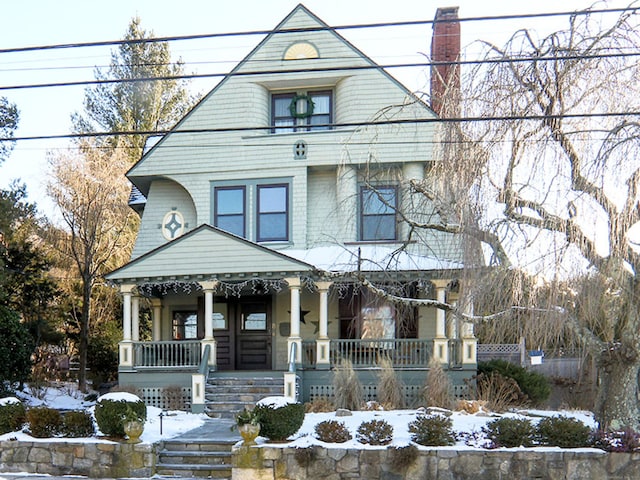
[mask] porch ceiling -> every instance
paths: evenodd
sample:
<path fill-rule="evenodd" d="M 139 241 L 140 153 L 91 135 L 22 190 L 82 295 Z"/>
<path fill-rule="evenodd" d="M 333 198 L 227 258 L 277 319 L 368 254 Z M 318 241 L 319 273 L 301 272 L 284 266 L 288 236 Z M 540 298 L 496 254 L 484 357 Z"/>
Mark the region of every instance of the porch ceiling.
<path fill-rule="evenodd" d="M 282 278 L 288 276 L 305 274 L 310 276 L 315 270 L 314 266 L 303 261 L 289 257 L 278 252 L 238 237 L 208 225 L 203 225 L 185 235 L 137 258 L 106 276 L 107 280 L 118 283 L 149 281 L 193 281 L 217 278 L 221 280 L 244 280 L 260 276 L 264 278 Z"/>

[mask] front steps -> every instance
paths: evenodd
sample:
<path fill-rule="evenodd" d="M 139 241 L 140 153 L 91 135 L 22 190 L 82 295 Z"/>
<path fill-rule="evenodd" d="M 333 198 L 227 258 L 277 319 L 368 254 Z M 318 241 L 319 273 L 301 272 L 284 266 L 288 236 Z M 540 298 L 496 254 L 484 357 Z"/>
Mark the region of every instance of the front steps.
<path fill-rule="evenodd" d="M 235 419 L 235 416 L 245 408 L 253 408 L 258 401 L 269 396 L 282 396 L 284 392 L 284 380 L 275 376 L 263 377 L 256 376 L 246 377 L 236 377 L 218 376 L 214 374 L 209 377 L 206 387 L 205 398 L 205 412 L 212 418 L 228 418 Z"/>
<path fill-rule="evenodd" d="M 200 439 L 191 441 L 166 440 L 159 451 L 156 466 L 156 474 L 165 477 L 206 477 L 214 479 L 232 479 L 232 459 L 231 448 L 238 440 L 213 439 L 209 440 Z"/>

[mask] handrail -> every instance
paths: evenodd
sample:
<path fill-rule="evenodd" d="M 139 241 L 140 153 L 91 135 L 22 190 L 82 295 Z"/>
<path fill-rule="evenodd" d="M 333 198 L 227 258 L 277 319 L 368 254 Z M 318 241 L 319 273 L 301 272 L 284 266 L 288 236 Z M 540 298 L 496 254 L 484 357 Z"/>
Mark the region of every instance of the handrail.
<path fill-rule="evenodd" d="M 289 373 L 295 373 L 296 371 L 297 346 L 298 346 L 296 342 L 292 342 L 291 345 L 289 355 Z"/>
<path fill-rule="evenodd" d="M 209 371 L 208 364 L 210 354 L 211 350 L 211 346 L 210 344 L 206 344 L 204 350 L 198 370 L 199 373 L 205 375 L 205 383 L 207 379 Z"/>

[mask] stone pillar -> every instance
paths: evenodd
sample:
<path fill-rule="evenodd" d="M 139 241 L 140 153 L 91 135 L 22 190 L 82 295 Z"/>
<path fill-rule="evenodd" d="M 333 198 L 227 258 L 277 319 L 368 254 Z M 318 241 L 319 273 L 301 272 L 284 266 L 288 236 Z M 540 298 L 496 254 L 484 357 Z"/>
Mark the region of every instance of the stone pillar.
<path fill-rule="evenodd" d="M 135 285 L 129 284 L 124 284 L 119 287 L 123 298 L 123 339 L 119 344 L 119 368 L 133 368 L 133 356 L 132 331 L 132 295 Z"/>
<path fill-rule="evenodd" d="M 205 299 L 205 307 L 204 311 L 205 319 L 205 334 L 204 338 L 201 342 L 202 351 L 203 355 L 208 344 L 210 347 L 210 354 L 208 360 L 209 369 L 215 369 L 217 364 L 217 343 L 214 336 L 213 327 L 213 307 L 214 291 L 220 283 L 216 280 L 212 281 L 207 281 L 199 282 L 204 291 Z"/>
<path fill-rule="evenodd" d="M 449 362 L 448 338 L 446 336 L 446 312 L 442 309 L 437 309 L 436 314 L 436 336 L 433 341 L 433 357 L 444 364 Z M 441 303 L 446 303 L 446 289 L 450 281 L 448 280 L 439 279 L 432 281 L 436 288 L 436 299 Z"/>
<path fill-rule="evenodd" d="M 155 342 L 160 341 L 162 337 L 161 334 L 162 321 L 161 317 L 162 311 L 162 303 L 160 299 L 151 299 L 152 313 L 152 340 Z"/>
<path fill-rule="evenodd" d="M 192 376 L 192 392 L 191 413 L 205 413 L 205 374 L 195 373 Z"/>
<path fill-rule="evenodd" d="M 316 368 L 321 369 L 330 369 L 330 340 L 328 336 L 328 290 L 332 282 L 316 282 L 316 285 L 319 291 L 320 302 L 319 311 L 319 334 L 316 343 Z"/>
<path fill-rule="evenodd" d="M 300 296 L 301 282 L 299 276 L 285 279 L 289 286 L 291 299 L 290 302 L 290 334 L 287 343 L 287 362 L 290 362 L 290 354 L 293 343 L 297 344 L 295 360 L 295 364 L 301 364 L 302 354 L 301 350 L 300 323 Z"/>

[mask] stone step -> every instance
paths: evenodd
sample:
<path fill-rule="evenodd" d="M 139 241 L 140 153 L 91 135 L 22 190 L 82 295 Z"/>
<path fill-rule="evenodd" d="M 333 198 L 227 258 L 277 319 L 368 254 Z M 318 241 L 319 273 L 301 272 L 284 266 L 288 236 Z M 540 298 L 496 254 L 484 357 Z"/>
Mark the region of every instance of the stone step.
<path fill-rule="evenodd" d="M 234 444 L 237 443 L 237 440 L 206 440 L 186 441 L 166 440 L 163 445 L 160 451 L 165 452 L 169 451 L 174 452 L 193 452 L 197 453 L 208 452 L 221 452 L 230 453 Z"/>
<path fill-rule="evenodd" d="M 246 387 L 250 386 L 277 385 L 283 385 L 283 378 L 279 377 L 246 377 L 248 378 L 240 377 L 217 377 L 214 375 L 208 377 L 208 385 L 233 386 L 242 386 Z"/>
<path fill-rule="evenodd" d="M 214 452 L 192 451 L 160 451 L 158 454 L 158 461 L 163 464 L 205 465 L 227 465 L 231 463 L 232 457 L 231 452 Z"/>
<path fill-rule="evenodd" d="M 282 381 L 280 384 L 274 385 L 253 385 L 249 386 L 235 385 L 206 385 L 206 391 L 210 392 L 214 392 L 217 394 L 249 393 L 255 393 L 257 394 L 277 392 L 282 392 L 283 388 Z"/>
<path fill-rule="evenodd" d="M 225 479 L 230 479 L 232 476 L 232 464 L 218 465 L 188 465 L 182 464 L 156 463 L 156 471 L 158 475 L 163 476 L 188 477 L 207 477 L 220 480 Z"/>
<path fill-rule="evenodd" d="M 273 391 L 258 393 L 243 392 L 229 393 L 225 393 L 209 392 L 205 393 L 205 398 L 208 402 L 229 403 L 227 402 L 238 403 L 240 402 L 245 403 L 255 403 L 260 400 L 267 397 L 276 395 L 278 396 L 282 396 L 282 389 L 279 391 L 273 390 Z"/>

